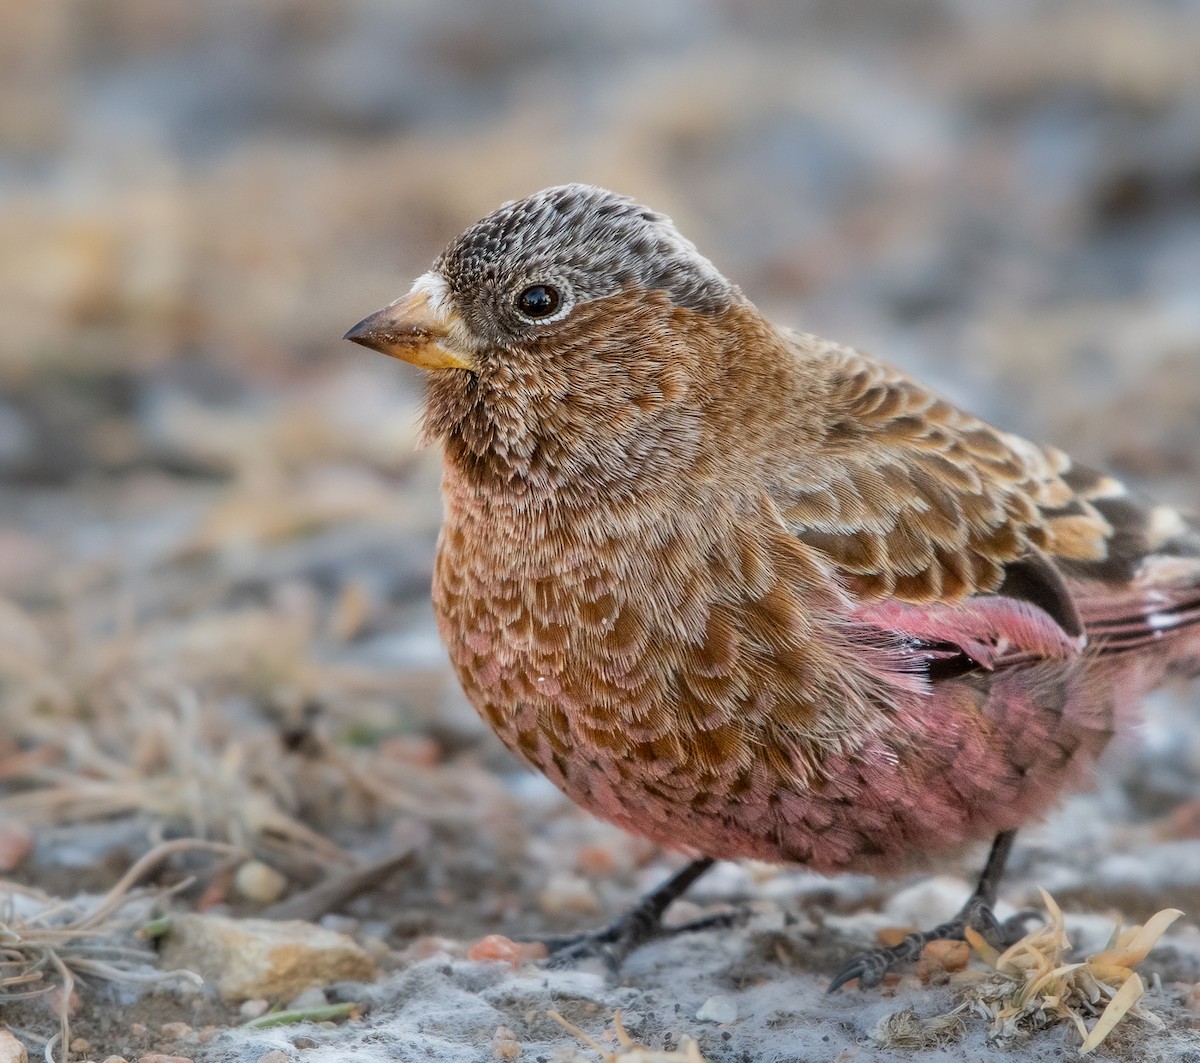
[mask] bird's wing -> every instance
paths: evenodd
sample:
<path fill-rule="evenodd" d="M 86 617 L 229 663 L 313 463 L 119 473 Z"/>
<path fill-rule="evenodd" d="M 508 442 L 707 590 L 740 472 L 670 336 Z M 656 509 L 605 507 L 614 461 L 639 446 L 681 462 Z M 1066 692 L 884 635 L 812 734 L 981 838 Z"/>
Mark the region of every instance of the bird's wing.
<path fill-rule="evenodd" d="M 860 620 L 989 668 L 1032 657 L 1063 657 L 1079 652 L 1089 639 L 1115 650 L 1200 621 L 1200 543 L 1171 509 L 1137 505 L 1119 481 L 1074 464 L 1066 454 L 1000 431 L 964 412 L 896 370 L 849 349 L 824 348 L 821 434 L 793 478 L 782 477 L 776 501 L 787 528 L 831 559 L 859 605 Z"/>

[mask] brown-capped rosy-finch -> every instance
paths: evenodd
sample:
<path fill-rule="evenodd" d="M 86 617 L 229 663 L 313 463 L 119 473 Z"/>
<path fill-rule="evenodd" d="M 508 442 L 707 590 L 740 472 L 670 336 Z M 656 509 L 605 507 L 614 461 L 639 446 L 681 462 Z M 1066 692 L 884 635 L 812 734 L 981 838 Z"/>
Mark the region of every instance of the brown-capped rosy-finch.
<path fill-rule="evenodd" d="M 1138 504 L 1120 482 L 968 415 L 900 371 L 852 349 L 773 325 L 660 214 L 600 188 L 567 184 L 505 205 L 458 236 L 403 298 L 361 322 L 346 337 L 429 370 L 425 433 L 444 447 L 444 513 L 432 591 L 441 632 L 468 698 L 509 747 L 592 813 L 657 842 L 704 855 L 597 940 L 627 947 L 648 934 L 664 907 L 716 859 L 745 857 L 802 864 L 821 872 L 893 872 L 979 839 L 996 838 L 980 885 L 959 918 L 892 949 L 864 954 L 835 980 L 871 984 L 932 936 L 960 936 L 966 923 L 1001 934 L 989 911 L 1016 827 L 1046 812 L 1133 716 L 1138 698 L 1169 675 L 1200 672 L 1200 539 L 1171 508 Z"/>

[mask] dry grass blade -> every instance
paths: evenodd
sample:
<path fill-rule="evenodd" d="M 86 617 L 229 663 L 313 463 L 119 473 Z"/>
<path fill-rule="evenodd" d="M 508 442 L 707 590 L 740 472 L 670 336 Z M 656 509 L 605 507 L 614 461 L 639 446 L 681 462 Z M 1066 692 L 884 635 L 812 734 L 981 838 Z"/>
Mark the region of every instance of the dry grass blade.
<path fill-rule="evenodd" d="M 1108 948 L 1079 962 L 1066 960 L 1071 948 L 1061 909 L 1045 890 L 1040 891 L 1049 916 L 1047 923 L 1033 931 L 1002 953 L 988 945 L 976 931 L 967 930 L 968 941 L 994 974 L 970 989 L 975 1008 L 992 1021 L 992 1035 L 1005 1040 L 1022 1031 L 1040 1028 L 1062 1020 L 1073 1023 L 1082 1036 L 1081 1054 L 1088 1054 L 1100 1045 L 1127 1014 L 1160 1026 L 1157 1017 L 1137 1006 L 1145 988 L 1140 977 L 1133 971 L 1182 912 L 1173 908 L 1159 911 L 1143 926 L 1122 930 L 1118 923 Z M 1089 1031 L 1085 1020 L 1097 1019 Z"/>
<path fill-rule="evenodd" d="M 563 1027 L 601 1055 L 602 1063 L 708 1063 L 701 1054 L 697 1042 L 689 1037 L 683 1038 L 679 1050 L 670 1051 L 649 1049 L 634 1042 L 624 1027 L 619 1009 L 613 1014 L 614 1032 L 619 1048 L 613 1052 L 555 1011 L 548 1011 L 548 1015 Z"/>
<path fill-rule="evenodd" d="M 0 1003 L 56 991 L 59 999 L 59 1033 L 46 1048 L 48 1061 L 56 1044 L 63 1046 L 63 1061 L 70 1041 L 69 1011 L 71 995 L 81 975 L 112 981 L 155 981 L 181 978 L 199 984 L 199 976 L 187 971 L 145 973 L 136 968 L 154 961 L 155 953 L 114 943 L 110 939 L 129 928 L 115 918 L 123 907 L 136 898 L 130 890 L 146 873 L 172 855 L 183 852 L 205 851 L 234 856 L 244 856 L 243 851 L 232 846 L 187 838 L 158 845 L 137 861 L 93 908 L 84 912 L 69 902 L 37 895 L 30 890 L 0 881 Z M 33 914 L 17 915 L 16 902 L 18 896 L 41 906 Z"/>
<path fill-rule="evenodd" d="M 285 807 L 295 800 L 263 767 L 276 761 L 273 735 L 237 742 L 220 749 L 200 735 L 192 720 L 200 713 L 194 693 L 180 689 L 178 713 L 158 712 L 153 722 L 161 733 L 161 761 L 150 771 L 141 771 L 107 757 L 83 736 L 77 738 L 71 770 L 36 763 L 18 780 L 37 788 L 0 797 L 0 814 L 29 824 L 75 822 L 139 814 L 182 827 L 198 836 L 214 836 L 244 847 L 281 850 L 299 862 L 325 866 L 347 860 L 342 849 L 292 815 Z"/>

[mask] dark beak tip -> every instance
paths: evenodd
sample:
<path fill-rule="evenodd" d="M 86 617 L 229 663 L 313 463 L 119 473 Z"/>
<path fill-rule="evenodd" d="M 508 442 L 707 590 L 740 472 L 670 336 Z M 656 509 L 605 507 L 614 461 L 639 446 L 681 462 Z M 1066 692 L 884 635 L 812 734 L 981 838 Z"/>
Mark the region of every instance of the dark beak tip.
<path fill-rule="evenodd" d="M 342 338 L 345 340 L 364 345 L 369 345 L 372 331 L 371 325 L 374 314 L 358 322 L 347 331 Z"/>

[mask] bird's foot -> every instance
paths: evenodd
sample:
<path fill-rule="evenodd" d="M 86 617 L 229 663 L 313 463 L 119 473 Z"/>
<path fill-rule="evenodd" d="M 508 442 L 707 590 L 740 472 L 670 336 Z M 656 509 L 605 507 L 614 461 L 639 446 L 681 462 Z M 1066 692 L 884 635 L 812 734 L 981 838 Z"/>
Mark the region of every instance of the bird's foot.
<path fill-rule="evenodd" d="M 599 930 L 580 934 L 533 938 L 546 946 L 550 955 L 550 965 L 557 967 L 568 966 L 585 958 L 600 957 L 613 973 L 617 972 L 627 956 L 642 945 L 661 937 L 730 925 L 736 919 L 736 913 L 722 913 L 674 926 L 664 926 L 662 918 L 669 905 L 681 895 L 714 864 L 713 859 L 703 858 L 686 865 L 665 882 L 648 893 L 610 925 Z"/>
<path fill-rule="evenodd" d="M 633 951 L 655 940 L 706 930 L 727 928 L 737 922 L 743 913 L 735 911 L 717 913 L 680 924 L 665 925 L 660 921 L 649 921 L 643 918 L 640 906 L 635 906 L 608 926 L 595 931 L 569 935 L 544 936 L 536 939 L 546 946 L 549 952 L 548 966 L 556 968 L 569 967 L 580 961 L 596 958 L 601 959 L 612 974 L 618 973 L 625 960 Z"/>
<path fill-rule="evenodd" d="M 1027 921 L 1038 913 L 1024 911 L 1002 922 L 998 921 L 987 903 L 974 895 L 954 918 L 929 930 L 911 933 L 895 946 L 864 951 L 855 957 L 831 982 L 827 990 L 830 994 L 856 978 L 861 989 L 877 987 L 890 970 L 917 960 L 928 943 L 941 940 L 965 940 L 965 930 L 969 927 L 979 932 L 988 943 L 1001 950 L 1013 944 L 1025 934 Z"/>

